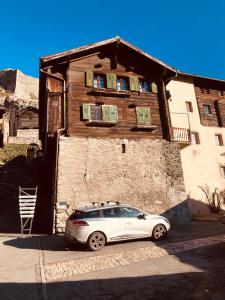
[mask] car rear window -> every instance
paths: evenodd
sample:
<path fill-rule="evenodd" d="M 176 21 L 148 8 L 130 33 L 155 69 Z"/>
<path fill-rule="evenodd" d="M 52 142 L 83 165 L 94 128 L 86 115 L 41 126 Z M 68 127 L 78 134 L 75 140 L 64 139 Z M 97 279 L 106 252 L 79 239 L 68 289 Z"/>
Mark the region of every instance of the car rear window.
<path fill-rule="evenodd" d="M 95 210 L 86 212 L 84 211 L 76 210 L 70 217 L 69 219 L 72 220 L 82 219 L 91 218 L 99 218 L 99 210 Z"/>

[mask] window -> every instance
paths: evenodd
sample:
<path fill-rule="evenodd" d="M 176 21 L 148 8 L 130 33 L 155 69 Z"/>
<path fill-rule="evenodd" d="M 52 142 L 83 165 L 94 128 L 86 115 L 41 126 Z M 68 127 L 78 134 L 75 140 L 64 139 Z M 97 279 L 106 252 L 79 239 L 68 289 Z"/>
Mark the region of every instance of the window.
<path fill-rule="evenodd" d="M 225 91 L 222 90 L 218 91 L 219 96 L 224 96 L 224 92 Z"/>
<path fill-rule="evenodd" d="M 223 139 L 221 134 L 216 134 L 215 137 L 215 142 L 217 146 L 223 146 Z"/>
<path fill-rule="evenodd" d="M 203 110 L 205 115 L 209 115 L 212 114 L 211 105 L 205 104 L 203 106 Z"/>
<path fill-rule="evenodd" d="M 142 92 L 150 92 L 149 83 L 145 80 L 143 80 L 139 79 L 139 91 Z"/>
<path fill-rule="evenodd" d="M 189 101 L 185 102 L 186 106 L 187 113 L 188 112 L 193 112 L 192 102 L 187 102 Z"/>
<path fill-rule="evenodd" d="M 103 117 L 102 119 L 102 107 L 99 105 L 91 105 L 90 108 L 90 120 L 98 121 L 102 121 Z"/>
<path fill-rule="evenodd" d="M 120 90 L 125 91 L 129 90 L 128 79 L 126 78 L 118 77 L 117 80 L 117 90 L 120 91 Z"/>
<path fill-rule="evenodd" d="M 138 210 L 130 207 L 124 207 L 120 210 L 122 210 L 123 214 L 124 217 L 129 218 L 136 218 L 142 214 L 143 213 Z"/>
<path fill-rule="evenodd" d="M 113 208 L 107 209 L 102 210 L 103 216 L 105 218 L 115 218 L 122 217 L 122 213 L 121 208 L 117 207 Z"/>
<path fill-rule="evenodd" d="M 191 132 L 191 143 L 192 145 L 196 144 L 200 144 L 200 141 L 198 132 Z"/>
<path fill-rule="evenodd" d="M 118 113 L 117 106 L 113 105 L 100 105 L 90 104 L 84 103 L 82 106 L 83 120 L 88 120 L 89 122 L 112 123 L 116 123 L 118 120 Z"/>
<path fill-rule="evenodd" d="M 209 94 L 210 94 L 210 89 L 205 89 L 207 88 L 200 87 L 200 90 L 202 94 L 206 94 L 204 93 Z"/>
<path fill-rule="evenodd" d="M 225 167 L 223 166 L 220 167 L 220 172 L 222 177 L 225 178 Z"/>
<path fill-rule="evenodd" d="M 94 88 L 97 88 L 102 89 L 106 87 L 106 79 L 105 75 L 101 74 L 94 74 L 94 80 L 93 78 Z"/>
<path fill-rule="evenodd" d="M 99 211 L 97 210 L 89 211 L 85 212 L 87 211 L 81 211 L 77 210 L 70 216 L 70 220 L 84 219 L 89 218 L 99 218 Z"/>
<path fill-rule="evenodd" d="M 151 115 L 150 108 L 148 107 L 136 107 L 136 111 L 137 123 L 139 125 L 151 125 Z"/>

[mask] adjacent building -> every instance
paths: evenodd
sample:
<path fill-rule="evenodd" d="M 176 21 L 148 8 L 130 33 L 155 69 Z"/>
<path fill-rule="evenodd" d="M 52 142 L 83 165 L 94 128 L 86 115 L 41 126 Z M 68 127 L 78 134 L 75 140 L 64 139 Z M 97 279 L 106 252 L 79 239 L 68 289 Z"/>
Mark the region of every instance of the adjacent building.
<path fill-rule="evenodd" d="M 201 188 L 208 187 L 211 195 L 217 187 L 219 192 L 225 189 L 225 95 L 225 81 L 183 73 L 179 73 L 179 75 L 168 83 L 167 88 L 169 93 L 168 100 L 170 111 L 171 123 L 173 128 L 174 140 L 179 142 L 186 193 L 187 193 L 190 210 L 193 217 L 202 217 L 210 215 L 210 211 L 204 194 Z"/>

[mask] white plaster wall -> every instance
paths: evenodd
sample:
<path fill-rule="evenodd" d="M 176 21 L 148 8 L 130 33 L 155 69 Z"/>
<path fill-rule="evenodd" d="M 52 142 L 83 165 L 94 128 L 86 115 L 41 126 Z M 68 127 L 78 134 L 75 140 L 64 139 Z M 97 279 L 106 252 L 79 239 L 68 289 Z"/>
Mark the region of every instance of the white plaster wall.
<path fill-rule="evenodd" d="M 199 133 L 200 141 L 200 145 L 188 145 L 181 149 L 181 156 L 186 192 L 190 197 L 192 199 L 199 201 L 204 202 L 204 195 L 198 186 L 204 186 L 206 183 L 212 190 L 216 187 L 220 189 L 225 189 L 225 179 L 221 173 L 220 166 L 225 166 L 225 146 L 217 146 L 215 143 L 215 134 L 221 134 L 225 143 L 225 128 L 202 126 L 200 122 L 200 118 L 193 83 L 190 81 L 172 80 L 167 87 L 171 94 L 171 99 L 169 100 L 169 105 L 171 116 L 172 126 L 176 127 L 187 128 L 188 120 L 189 118 L 190 128 L 191 131 L 196 131 Z M 208 209 L 200 203 L 190 201 L 190 204 L 193 214 L 205 214 L 209 213 Z M 185 102 L 188 101 L 192 102 L 193 112 L 187 112 Z M 183 123 L 181 117 L 183 115 Z M 182 115 L 179 113 L 185 113 Z"/>

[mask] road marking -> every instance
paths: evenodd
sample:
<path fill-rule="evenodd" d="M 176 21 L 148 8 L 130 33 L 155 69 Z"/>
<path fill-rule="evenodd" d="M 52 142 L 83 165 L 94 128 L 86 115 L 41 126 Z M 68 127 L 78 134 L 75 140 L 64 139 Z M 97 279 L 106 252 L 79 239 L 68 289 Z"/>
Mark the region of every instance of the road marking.
<path fill-rule="evenodd" d="M 137 262 L 174 254 L 179 253 L 198 248 L 218 244 L 225 242 L 225 234 L 219 235 L 205 238 L 195 239 L 187 241 L 172 243 L 156 246 L 151 246 L 132 250 L 128 250 L 120 252 L 84 258 L 62 262 L 58 263 L 48 264 L 44 266 L 42 260 L 43 276 L 45 282 L 54 281 L 81 274 L 103 270 L 131 264 Z"/>

